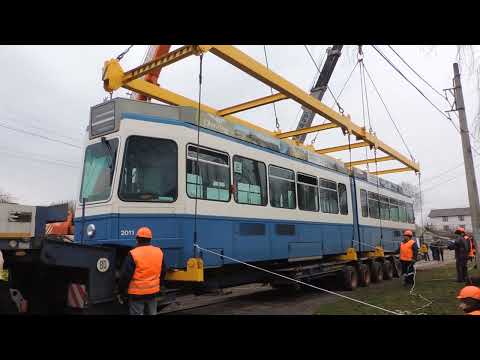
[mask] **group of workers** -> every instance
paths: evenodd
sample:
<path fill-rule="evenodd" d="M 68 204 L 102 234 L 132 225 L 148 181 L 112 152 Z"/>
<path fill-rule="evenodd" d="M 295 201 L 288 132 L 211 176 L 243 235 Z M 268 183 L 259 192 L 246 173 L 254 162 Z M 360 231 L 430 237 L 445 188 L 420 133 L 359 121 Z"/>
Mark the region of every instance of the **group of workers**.
<path fill-rule="evenodd" d="M 472 235 L 467 235 L 464 228 L 458 227 L 455 233 L 459 235 L 457 239 L 449 244 L 448 248 L 455 251 L 457 277 L 457 281 L 469 284 L 461 289 L 457 298 L 460 302 L 459 308 L 469 315 L 480 315 L 480 288 L 471 285 L 471 280 L 468 275 L 468 269 L 467 265 L 469 260 L 474 262 L 475 252 L 475 247 Z M 419 251 L 417 243 L 413 238 L 413 234 L 411 230 L 404 230 L 404 239 L 400 245 L 398 250 L 400 254 L 400 260 L 402 267 L 402 271 L 405 285 L 410 285 L 414 283 L 415 270 L 414 265 L 416 261 Z M 426 244 L 422 244 L 423 252 L 425 253 Z"/>
<path fill-rule="evenodd" d="M 428 252 L 430 247 L 430 250 L 432 254 L 432 260 L 440 261 L 444 261 L 444 247 L 438 242 L 432 242 L 429 246 L 425 243 L 422 244 L 419 251 L 423 256 L 424 261 L 430 261 L 429 253 Z"/>

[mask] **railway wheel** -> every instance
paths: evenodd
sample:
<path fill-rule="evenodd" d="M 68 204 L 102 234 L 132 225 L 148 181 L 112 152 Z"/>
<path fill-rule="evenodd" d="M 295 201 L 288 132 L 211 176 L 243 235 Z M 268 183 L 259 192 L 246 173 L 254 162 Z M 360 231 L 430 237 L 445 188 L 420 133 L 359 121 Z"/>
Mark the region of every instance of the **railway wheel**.
<path fill-rule="evenodd" d="M 359 282 L 360 286 L 367 287 L 368 287 L 371 282 L 371 274 L 369 266 L 366 264 L 359 264 L 358 268 Z"/>
<path fill-rule="evenodd" d="M 371 271 L 371 281 L 375 283 L 383 281 L 383 272 L 382 267 L 380 263 L 376 261 L 372 261 L 370 269 Z"/>
<path fill-rule="evenodd" d="M 393 277 L 393 268 L 392 264 L 388 261 L 384 261 L 382 265 L 383 275 L 383 276 L 385 280 L 391 280 Z"/>
<path fill-rule="evenodd" d="M 357 273 L 354 268 L 355 267 L 349 266 L 345 266 L 342 271 L 342 273 L 343 285 L 346 290 L 353 290 L 357 288 L 358 284 L 358 277 Z"/>
<path fill-rule="evenodd" d="M 400 262 L 397 258 L 393 257 L 391 260 L 391 262 L 393 266 L 393 273 L 394 277 L 399 278 L 402 274 L 401 266 Z"/>

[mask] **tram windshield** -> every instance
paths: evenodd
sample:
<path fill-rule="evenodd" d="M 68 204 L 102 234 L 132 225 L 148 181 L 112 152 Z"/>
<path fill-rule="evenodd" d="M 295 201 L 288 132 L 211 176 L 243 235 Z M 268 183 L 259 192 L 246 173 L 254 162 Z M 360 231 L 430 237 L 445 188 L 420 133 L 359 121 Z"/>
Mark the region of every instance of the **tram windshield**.
<path fill-rule="evenodd" d="M 112 139 L 90 145 L 86 148 L 80 196 L 80 201 L 81 203 L 85 197 L 86 202 L 92 202 L 106 200 L 110 196 L 118 144 L 118 139 Z"/>
<path fill-rule="evenodd" d="M 162 139 L 139 136 L 130 136 L 127 140 L 125 148 L 125 153 L 120 182 L 119 197 L 122 201 L 145 202 L 172 202 L 176 200 L 177 196 L 177 172 L 178 152 L 176 143 L 171 140 Z"/>

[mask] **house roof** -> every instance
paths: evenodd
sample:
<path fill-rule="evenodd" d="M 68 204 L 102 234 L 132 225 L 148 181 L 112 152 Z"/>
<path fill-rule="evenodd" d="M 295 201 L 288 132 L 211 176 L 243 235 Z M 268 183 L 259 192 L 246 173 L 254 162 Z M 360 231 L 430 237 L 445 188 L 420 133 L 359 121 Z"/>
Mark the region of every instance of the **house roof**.
<path fill-rule="evenodd" d="M 432 218 L 436 217 L 451 216 L 470 216 L 470 208 L 450 208 L 448 209 L 432 209 L 429 214 L 428 217 Z"/>

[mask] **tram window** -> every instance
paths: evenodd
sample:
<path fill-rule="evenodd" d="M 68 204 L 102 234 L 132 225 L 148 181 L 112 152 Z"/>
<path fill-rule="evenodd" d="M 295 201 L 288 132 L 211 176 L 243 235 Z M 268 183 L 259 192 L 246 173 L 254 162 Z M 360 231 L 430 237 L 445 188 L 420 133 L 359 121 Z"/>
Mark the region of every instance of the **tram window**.
<path fill-rule="evenodd" d="M 362 216 L 364 217 L 368 217 L 368 206 L 367 195 L 367 191 L 363 189 L 361 189 L 360 192 L 361 206 L 362 212 Z"/>
<path fill-rule="evenodd" d="M 319 179 L 320 193 L 320 203 L 322 212 L 329 213 L 338 214 L 339 211 L 338 202 L 337 186 L 335 182 L 329 180 L 323 179 Z"/>
<path fill-rule="evenodd" d="M 318 187 L 318 182 L 317 178 L 307 175 L 301 174 L 297 174 L 297 180 L 298 206 L 300 210 L 319 212 Z"/>
<path fill-rule="evenodd" d="M 110 197 L 117 153 L 118 143 L 119 143 L 118 139 L 109 139 L 105 143 L 99 142 L 88 146 L 85 151 L 84 165 L 81 189 L 80 201 L 81 203 L 85 197 L 86 202 L 92 202 L 106 200 Z"/>
<path fill-rule="evenodd" d="M 395 199 L 391 198 L 389 199 L 390 203 L 390 220 L 398 222 L 399 220 L 399 212 L 398 201 Z"/>
<path fill-rule="evenodd" d="M 371 218 L 380 219 L 380 208 L 377 194 L 372 192 L 368 192 L 368 203 L 369 213 Z"/>
<path fill-rule="evenodd" d="M 126 141 L 124 161 L 120 182 L 119 199 L 126 201 L 169 202 L 175 201 L 177 197 L 177 193 L 178 189 L 177 184 L 177 144 L 171 140 L 161 139 L 139 136 L 130 136 Z"/>
<path fill-rule="evenodd" d="M 296 208 L 295 187 L 295 179 L 294 172 L 290 170 L 271 165 L 269 167 L 270 202 L 272 207 L 294 209 Z"/>
<path fill-rule="evenodd" d="M 399 205 L 399 221 L 402 222 L 406 223 L 407 221 L 407 215 L 406 211 L 405 202 L 401 201 L 398 201 Z"/>
<path fill-rule="evenodd" d="M 414 215 L 413 204 L 407 203 L 406 206 L 406 208 L 407 222 L 413 224 L 415 222 L 414 217 Z"/>
<path fill-rule="evenodd" d="M 381 195 L 379 195 L 380 207 L 380 211 L 381 219 L 384 220 L 388 220 L 390 219 L 389 206 L 389 201 L 388 197 Z"/>
<path fill-rule="evenodd" d="M 344 215 L 348 215 L 348 209 L 347 192 L 346 185 L 342 183 L 338 183 L 338 192 L 339 200 L 340 214 Z"/>
<path fill-rule="evenodd" d="M 204 148 L 192 145 L 188 145 L 187 156 L 187 195 L 192 198 L 208 200 L 228 202 L 230 199 L 230 175 L 229 158 L 227 154 Z M 198 167 L 197 164 L 197 148 L 198 149 Z"/>
<path fill-rule="evenodd" d="M 264 163 L 235 155 L 233 158 L 233 179 L 236 190 L 234 194 L 235 201 L 240 204 L 259 205 L 265 206 L 267 203 L 267 190 L 266 167 Z"/>

